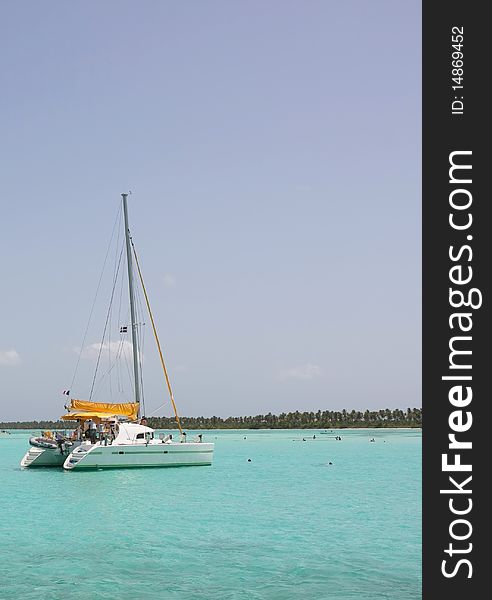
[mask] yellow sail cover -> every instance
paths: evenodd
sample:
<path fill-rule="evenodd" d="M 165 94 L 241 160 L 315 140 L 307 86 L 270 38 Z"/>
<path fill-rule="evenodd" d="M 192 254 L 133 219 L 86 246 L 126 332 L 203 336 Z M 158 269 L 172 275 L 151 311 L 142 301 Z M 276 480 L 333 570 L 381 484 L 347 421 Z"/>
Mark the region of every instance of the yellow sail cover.
<path fill-rule="evenodd" d="M 67 413 L 61 416 L 61 420 L 71 421 L 80 420 L 84 421 L 88 419 L 106 419 L 117 416 L 113 413 L 109 413 L 96 411 L 77 411 L 73 412 Z"/>
<path fill-rule="evenodd" d="M 94 413 L 105 413 L 101 416 L 119 415 L 128 417 L 130 419 L 136 419 L 138 415 L 138 411 L 139 407 L 138 403 L 104 403 L 73 399 L 71 401 L 70 410 L 75 411 L 86 411 Z M 70 416 L 70 413 L 64 417 L 65 419 Z"/>

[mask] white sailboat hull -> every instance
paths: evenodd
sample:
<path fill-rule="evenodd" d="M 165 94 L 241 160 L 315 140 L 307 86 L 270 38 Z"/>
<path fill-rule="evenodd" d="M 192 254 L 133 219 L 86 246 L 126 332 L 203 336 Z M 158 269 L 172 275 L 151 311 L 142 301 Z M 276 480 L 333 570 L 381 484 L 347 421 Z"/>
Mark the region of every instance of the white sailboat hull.
<path fill-rule="evenodd" d="M 98 443 L 91 445 L 82 445 L 68 455 L 63 464 L 64 469 L 71 470 L 75 469 L 79 470 L 86 469 L 148 467 L 165 467 L 212 465 L 214 447 L 214 443 L 161 443 L 157 442 L 146 444 L 118 444 L 106 445 Z"/>
<path fill-rule="evenodd" d="M 61 453 L 59 449 L 43 448 L 32 446 L 24 456 L 20 464 L 21 468 L 44 467 L 61 467 L 66 459 L 67 457 L 67 453 Z"/>

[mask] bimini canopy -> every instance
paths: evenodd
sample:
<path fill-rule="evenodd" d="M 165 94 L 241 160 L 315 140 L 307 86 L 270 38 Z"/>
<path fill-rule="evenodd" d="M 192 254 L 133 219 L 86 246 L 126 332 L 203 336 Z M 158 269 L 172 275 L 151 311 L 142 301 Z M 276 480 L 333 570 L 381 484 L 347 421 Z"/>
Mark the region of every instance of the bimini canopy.
<path fill-rule="evenodd" d="M 79 420 L 84 420 L 96 418 L 99 419 L 105 419 L 114 418 L 118 416 L 113 413 L 100 412 L 96 411 L 77 411 L 73 412 L 67 413 L 61 416 L 62 420 L 72 421 Z"/>
<path fill-rule="evenodd" d="M 105 418 L 113 416 L 123 416 L 127 417 L 131 420 L 137 419 L 139 406 L 138 403 L 103 403 L 72 399 L 69 410 L 74 411 L 62 416 L 63 420 L 85 419 L 94 417 Z"/>

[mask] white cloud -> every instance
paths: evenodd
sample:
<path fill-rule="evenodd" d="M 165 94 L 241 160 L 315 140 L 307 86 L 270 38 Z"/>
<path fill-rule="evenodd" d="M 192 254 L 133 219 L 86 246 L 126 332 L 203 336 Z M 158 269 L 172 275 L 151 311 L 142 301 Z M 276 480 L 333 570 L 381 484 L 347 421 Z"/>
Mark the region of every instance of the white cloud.
<path fill-rule="evenodd" d="M 166 287 L 174 288 L 176 285 L 176 281 L 174 277 L 170 274 L 165 274 L 163 278 L 163 282 Z"/>
<path fill-rule="evenodd" d="M 308 363 L 307 364 L 296 366 L 289 369 L 283 370 L 279 373 L 279 378 L 283 380 L 288 379 L 299 379 L 308 380 L 312 379 L 321 375 L 321 369 L 319 366 Z"/>
<path fill-rule="evenodd" d="M 102 344 L 101 356 L 107 359 L 110 354 L 112 361 L 117 355 L 119 356 L 123 355 L 131 356 L 132 350 L 132 344 L 126 340 L 107 342 Z M 97 359 L 97 357 L 101 348 L 101 343 L 97 342 L 84 347 L 81 354 L 81 359 L 93 360 Z M 74 348 L 74 350 L 77 354 L 80 352 L 80 348 Z"/>
<path fill-rule="evenodd" d="M 8 350 L 0 350 L 0 366 L 7 366 L 5 367 L 17 366 L 21 363 L 19 353 L 14 349 Z"/>

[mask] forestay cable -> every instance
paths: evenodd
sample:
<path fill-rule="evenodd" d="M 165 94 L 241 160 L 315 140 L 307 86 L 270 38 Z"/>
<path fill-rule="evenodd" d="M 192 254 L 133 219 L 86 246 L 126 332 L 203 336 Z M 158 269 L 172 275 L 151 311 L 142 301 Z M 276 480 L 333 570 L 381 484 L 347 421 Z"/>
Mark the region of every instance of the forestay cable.
<path fill-rule="evenodd" d="M 133 240 L 130 238 L 131 243 L 139 276 L 148 310 L 160 358 L 161 363 L 165 377 L 170 397 L 176 420 L 180 433 L 183 433 L 175 402 L 166 366 L 164 361 L 158 336 L 149 301 L 140 267 Z"/>

